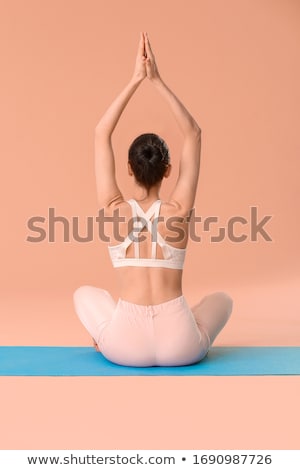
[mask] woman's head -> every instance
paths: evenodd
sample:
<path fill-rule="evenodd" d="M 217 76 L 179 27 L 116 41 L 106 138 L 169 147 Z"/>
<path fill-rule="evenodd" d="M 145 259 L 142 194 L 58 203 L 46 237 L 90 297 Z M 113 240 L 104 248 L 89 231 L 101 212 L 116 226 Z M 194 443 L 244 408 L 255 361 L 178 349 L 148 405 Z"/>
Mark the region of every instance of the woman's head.
<path fill-rule="evenodd" d="M 139 136 L 133 141 L 129 148 L 128 155 L 128 162 L 138 184 L 144 187 L 148 190 L 153 186 L 162 181 L 170 164 L 169 150 L 163 139 L 157 135 L 152 133 L 147 133 Z"/>

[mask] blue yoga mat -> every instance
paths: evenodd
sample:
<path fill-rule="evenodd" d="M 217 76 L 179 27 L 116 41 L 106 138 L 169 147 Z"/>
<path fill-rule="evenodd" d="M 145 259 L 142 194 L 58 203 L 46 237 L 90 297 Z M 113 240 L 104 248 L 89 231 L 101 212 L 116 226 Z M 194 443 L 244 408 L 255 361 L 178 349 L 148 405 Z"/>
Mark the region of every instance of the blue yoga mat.
<path fill-rule="evenodd" d="M 5 376 L 245 376 L 276 375 L 300 375 L 300 347 L 212 347 L 206 357 L 198 363 L 186 366 L 168 367 L 127 367 L 114 364 L 109 361 L 92 347 L 70 347 L 2 346 L 0 350 L 0 375 Z"/>

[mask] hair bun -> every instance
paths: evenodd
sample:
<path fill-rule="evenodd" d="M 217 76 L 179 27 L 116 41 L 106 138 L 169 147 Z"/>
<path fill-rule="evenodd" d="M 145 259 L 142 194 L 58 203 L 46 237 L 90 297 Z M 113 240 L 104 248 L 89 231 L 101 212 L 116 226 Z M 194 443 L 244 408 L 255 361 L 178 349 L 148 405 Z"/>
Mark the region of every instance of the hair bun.
<path fill-rule="evenodd" d="M 130 164 L 136 179 L 136 181 L 147 188 L 149 188 L 162 180 L 163 177 L 166 170 L 166 166 L 169 162 L 169 151 L 167 145 L 158 135 L 150 133 L 152 134 L 143 134 L 137 137 L 130 146 L 128 154 Z"/>

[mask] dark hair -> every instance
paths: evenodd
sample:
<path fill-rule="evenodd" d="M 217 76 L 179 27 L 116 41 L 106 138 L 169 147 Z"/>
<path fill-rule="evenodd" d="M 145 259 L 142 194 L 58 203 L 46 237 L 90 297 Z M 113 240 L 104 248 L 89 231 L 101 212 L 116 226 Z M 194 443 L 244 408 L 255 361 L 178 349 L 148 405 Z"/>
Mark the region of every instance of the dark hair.
<path fill-rule="evenodd" d="M 161 137 L 153 133 L 145 133 L 137 137 L 132 143 L 129 148 L 128 155 L 128 161 L 129 161 L 137 183 L 143 186 L 148 190 L 149 189 L 163 179 L 163 177 L 170 160 L 169 155 L 169 150 L 167 145 Z"/>

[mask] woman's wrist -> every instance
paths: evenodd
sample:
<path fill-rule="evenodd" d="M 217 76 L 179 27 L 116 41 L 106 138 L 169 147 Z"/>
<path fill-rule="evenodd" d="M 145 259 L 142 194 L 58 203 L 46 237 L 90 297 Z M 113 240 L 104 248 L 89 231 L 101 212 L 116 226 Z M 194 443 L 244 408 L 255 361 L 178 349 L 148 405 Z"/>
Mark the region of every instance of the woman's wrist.
<path fill-rule="evenodd" d="M 163 81 L 159 75 L 158 77 L 156 77 L 150 80 L 153 85 L 158 86 L 164 83 L 163 82 Z"/>
<path fill-rule="evenodd" d="M 141 78 L 134 76 L 132 76 L 129 82 L 131 85 L 135 86 L 139 86 L 140 84 L 144 79 L 145 78 Z"/>

